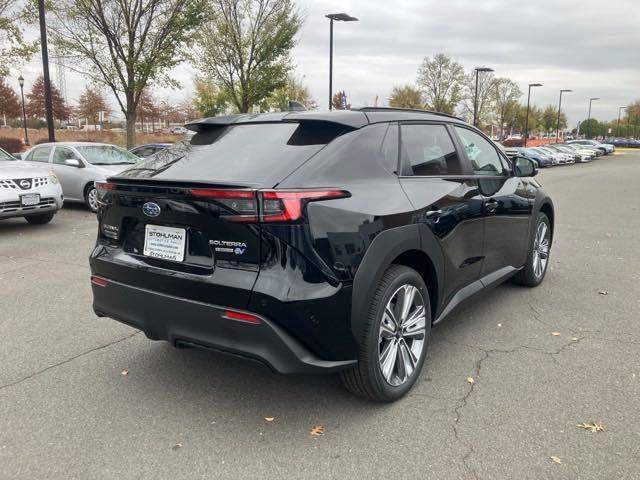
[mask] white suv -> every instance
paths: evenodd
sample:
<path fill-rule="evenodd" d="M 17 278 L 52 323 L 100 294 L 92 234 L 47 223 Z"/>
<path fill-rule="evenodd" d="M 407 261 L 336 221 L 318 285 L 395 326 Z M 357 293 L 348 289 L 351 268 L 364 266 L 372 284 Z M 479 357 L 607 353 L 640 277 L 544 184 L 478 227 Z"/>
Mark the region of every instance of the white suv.
<path fill-rule="evenodd" d="M 38 166 L 34 166 L 22 161 L 19 161 L 4 150 L 0 149 L 0 219 L 16 217 L 24 217 L 30 224 L 44 224 L 50 222 L 56 213 L 63 205 L 63 197 L 62 190 L 57 177 L 52 171 Z"/>

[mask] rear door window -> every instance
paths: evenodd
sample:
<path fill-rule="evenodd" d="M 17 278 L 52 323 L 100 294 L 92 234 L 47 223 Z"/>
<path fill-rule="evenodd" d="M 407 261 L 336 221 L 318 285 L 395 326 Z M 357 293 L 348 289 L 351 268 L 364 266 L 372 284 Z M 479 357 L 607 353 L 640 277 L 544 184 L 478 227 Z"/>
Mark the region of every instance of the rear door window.
<path fill-rule="evenodd" d="M 410 165 L 413 176 L 436 176 L 461 174 L 461 164 L 453 142 L 444 124 L 406 124 L 401 126 L 401 153 L 403 165 Z"/>

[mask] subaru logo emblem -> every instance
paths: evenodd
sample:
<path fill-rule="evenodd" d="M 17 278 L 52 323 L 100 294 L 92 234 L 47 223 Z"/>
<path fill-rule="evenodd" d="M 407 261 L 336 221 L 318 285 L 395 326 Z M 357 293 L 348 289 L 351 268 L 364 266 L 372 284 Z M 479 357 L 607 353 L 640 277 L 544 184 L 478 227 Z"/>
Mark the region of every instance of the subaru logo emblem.
<path fill-rule="evenodd" d="M 143 205 L 142 209 L 144 214 L 150 217 L 156 217 L 160 215 L 161 211 L 161 209 L 159 205 L 153 202 L 148 202 Z"/>
<path fill-rule="evenodd" d="M 29 180 L 25 179 L 22 179 L 19 184 L 21 188 L 25 189 L 29 189 L 31 187 L 31 183 Z"/>

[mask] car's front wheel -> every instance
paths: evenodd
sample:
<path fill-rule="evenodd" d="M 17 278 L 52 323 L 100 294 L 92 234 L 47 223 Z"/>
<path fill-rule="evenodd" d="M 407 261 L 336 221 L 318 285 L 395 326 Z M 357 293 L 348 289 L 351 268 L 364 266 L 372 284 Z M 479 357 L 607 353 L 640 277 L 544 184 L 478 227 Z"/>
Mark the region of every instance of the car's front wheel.
<path fill-rule="evenodd" d="M 49 223 L 53 218 L 55 214 L 56 213 L 52 212 L 47 213 L 34 215 L 30 215 L 25 217 L 28 223 L 35 225 L 39 225 Z"/>
<path fill-rule="evenodd" d="M 92 212 L 96 213 L 98 209 L 98 202 L 97 191 L 95 187 L 92 185 L 86 189 L 85 196 L 85 202 L 87 206 Z"/>
<path fill-rule="evenodd" d="M 370 303 L 370 308 L 365 322 L 363 336 L 359 341 L 358 365 L 352 369 L 342 372 L 341 376 L 344 386 L 354 394 L 374 401 L 391 402 L 400 398 L 408 392 L 419 377 L 426 355 L 431 328 L 431 311 L 428 290 L 421 276 L 414 270 L 406 266 L 392 265 L 384 274 Z"/>
<path fill-rule="evenodd" d="M 514 277 L 514 281 L 519 284 L 532 287 L 539 285 L 544 279 L 547 269 L 549 260 L 551 245 L 551 225 L 547 215 L 541 212 L 537 216 L 535 228 L 533 232 L 533 237 L 530 241 L 530 246 L 526 263 L 523 269 Z"/>

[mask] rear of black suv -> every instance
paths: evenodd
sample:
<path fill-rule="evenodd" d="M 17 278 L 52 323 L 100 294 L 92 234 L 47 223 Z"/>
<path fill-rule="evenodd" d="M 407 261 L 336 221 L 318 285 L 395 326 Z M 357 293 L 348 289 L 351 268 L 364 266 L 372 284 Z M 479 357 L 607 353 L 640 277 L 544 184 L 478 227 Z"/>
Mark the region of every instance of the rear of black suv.
<path fill-rule="evenodd" d="M 217 118 L 215 123 L 204 123 L 191 127 L 198 130 L 191 141 L 162 151 L 107 182 L 97 184 L 100 200 L 98 242 L 90 258 L 95 312 L 101 316 L 108 316 L 143 330 L 149 338 L 166 340 L 176 345 L 199 345 L 260 360 L 279 372 L 329 372 L 355 363 L 355 347 L 349 324 L 351 286 L 342 282 L 314 248 L 307 213 L 309 203 L 337 204 L 352 194 L 327 182 L 301 188 L 273 188 L 340 135 L 356 130 L 354 126 L 340 122 L 281 120 L 282 115 L 253 122 L 250 117 Z"/>

